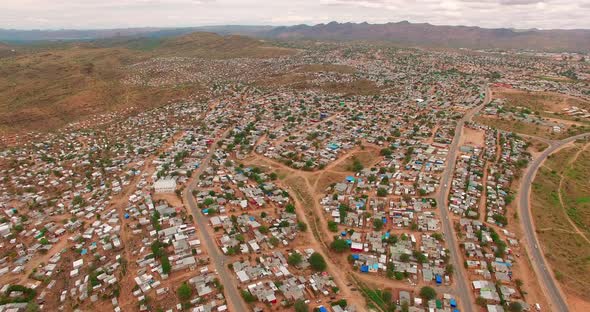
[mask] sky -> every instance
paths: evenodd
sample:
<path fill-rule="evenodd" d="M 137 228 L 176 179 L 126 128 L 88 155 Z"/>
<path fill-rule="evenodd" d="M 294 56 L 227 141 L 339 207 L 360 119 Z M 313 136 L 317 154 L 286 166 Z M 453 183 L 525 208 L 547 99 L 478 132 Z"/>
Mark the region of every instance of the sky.
<path fill-rule="evenodd" d="M 438 25 L 461 25 L 494 28 L 504 27 L 511 28 L 569 29 L 576 28 L 590 29 L 590 0 L 388 0 L 0 0 L 0 28 L 25 29 L 91 29 L 145 27 L 178 27 L 216 25 L 284 25 L 328 23 L 332 21 L 382 23 L 405 21 L 427 23 Z"/>

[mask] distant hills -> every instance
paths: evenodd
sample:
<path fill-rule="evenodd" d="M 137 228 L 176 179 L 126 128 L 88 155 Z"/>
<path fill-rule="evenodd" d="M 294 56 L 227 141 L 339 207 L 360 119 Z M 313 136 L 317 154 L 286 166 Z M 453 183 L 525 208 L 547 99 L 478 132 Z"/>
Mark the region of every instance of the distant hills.
<path fill-rule="evenodd" d="M 231 34 L 238 34 L 247 35 L 272 30 L 273 26 L 247 26 L 233 25 L 231 26 L 212 26 L 194 27 L 172 28 L 132 28 L 110 29 L 84 30 L 67 29 L 55 30 L 28 30 L 0 29 L 0 41 L 17 42 L 48 41 L 73 41 L 135 37 L 158 38 L 184 35 L 193 32 L 211 32 L 224 35 Z"/>
<path fill-rule="evenodd" d="M 435 47 L 466 48 L 479 49 L 525 49 L 551 51 L 571 51 L 590 52 L 590 30 L 516 30 L 503 28 L 499 29 L 489 29 L 477 27 L 455 26 L 437 26 L 425 23 L 415 24 L 404 21 L 397 23 L 377 24 L 359 23 L 340 23 L 334 22 L 312 26 L 302 25 L 275 28 L 265 33 L 264 36 L 283 39 L 309 39 L 332 40 L 371 40 L 388 41 L 404 45 Z"/>
<path fill-rule="evenodd" d="M 195 28 L 128 28 L 126 29 L 110 29 L 88 30 L 76 30 L 72 29 L 52 30 L 26 30 L 0 29 L 0 41 L 17 42 L 40 41 L 61 41 L 84 40 L 106 39 L 106 38 L 139 36 L 144 37 L 159 37 L 180 35 L 196 31 Z"/>
<path fill-rule="evenodd" d="M 405 21 L 396 23 L 377 24 L 361 23 L 340 23 L 334 22 L 312 26 L 304 25 L 275 27 L 267 26 L 243 26 L 237 25 L 176 28 L 139 28 L 96 30 L 33 30 L 29 31 L 0 29 L 0 41 L 16 42 L 21 41 L 56 40 L 90 40 L 123 37 L 141 37 L 158 38 L 181 35 L 197 31 L 206 31 L 224 35 L 234 34 L 277 39 L 386 41 L 401 45 L 410 46 L 438 47 L 484 49 L 510 49 L 550 51 L 590 52 L 590 30 L 518 30 L 505 28 L 491 29 L 477 27 L 455 26 L 438 26 L 425 23 L 411 23 Z"/>

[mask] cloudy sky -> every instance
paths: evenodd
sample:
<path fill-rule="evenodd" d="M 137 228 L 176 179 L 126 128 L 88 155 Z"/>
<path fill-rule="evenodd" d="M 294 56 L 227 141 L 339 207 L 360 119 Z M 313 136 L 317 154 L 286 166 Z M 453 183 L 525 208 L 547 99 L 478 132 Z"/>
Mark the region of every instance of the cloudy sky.
<path fill-rule="evenodd" d="M 48 29 L 71 28 L 82 29 L 101 28 L 138 27 L 150 26 L 166 27 L 239 24 L 244 25 L 282 25 L 326 23 L 332 21 L 381 23 L 407 20 L 411 22 L 427 22 L 439 25 L 462 25 L 490 27 L 539 28 L 590 28 L 590 0 L 385 0 L 0 0 L 0 28 L 33 29 Z"/>

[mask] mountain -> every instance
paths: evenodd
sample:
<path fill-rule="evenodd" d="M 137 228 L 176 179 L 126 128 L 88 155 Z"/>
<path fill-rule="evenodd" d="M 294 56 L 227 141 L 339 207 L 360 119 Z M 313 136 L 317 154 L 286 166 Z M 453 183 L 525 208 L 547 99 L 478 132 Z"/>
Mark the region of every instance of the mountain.
<path fill-rule="evenodd" d="M 434 47 L 464 48 L 481 49 L 526 49 L 548 51 L 590 52 L 590 30 L 517 30 L 504 28 L 494 29 L 460 26 L 437 26 L 425 23 L 410 23 L 404 20 L 403 22 L 382 24 L 356 23 L 340 23 L 334 22 L 312 26 L 304 25 L 277 27 L 262 34 L 267 37 L 283 39 L 350 40 L 388 41 L 402 45 Z"/>
<path fill-rule="evenodd" d="M 183 35 L 195 32 L 211 32 L 223 35 L 231 34 L 244 35 L 251 35 L 269 31 L 274 27 L 270 26 L 252 26 L 230 25 L 218 26 L 187 27 L 177 28 L 158 28 L 154 27 L 136 28 L 103 29 L 89 30 L 66 29 L 54 30 L 28 30 L 0 29 L 0 41 L 19 42 L 46 41 L 69 41 L 90 40 L 120 38 L 136 37 L 149 38 L 159 38 L 177 36 Z"/>
<path fill-rule="evenodd" d="M 526 49 L 544 51 L 553 51 L 590 52 L 590 30 L 541 30 L 535 29 L 521 30 L 504 28 L 492 29 L 462 26 L 438 26 L 425 23 L 411 23 L 403 21 L 396 23 L 379 24 L 359 23 L 340 23 L 334 22 L 312 26 L 304 25 L 272 27 L 268 26 L 227 25 L 177 28 L 138 28 L 116 29 L 82 30 L 20 30 L 0 29 L 0 41 L 12 42 L 97 40 L 103 39 L 128 40 L 134 38 L 164 39 L 168 37 L 185 35 L 195 32 L 210 32 L 222 35 L 240 35 L 256 37 L 286 39 L 386 41 L 401 45 L 410 46 L 485 49 Z"/>

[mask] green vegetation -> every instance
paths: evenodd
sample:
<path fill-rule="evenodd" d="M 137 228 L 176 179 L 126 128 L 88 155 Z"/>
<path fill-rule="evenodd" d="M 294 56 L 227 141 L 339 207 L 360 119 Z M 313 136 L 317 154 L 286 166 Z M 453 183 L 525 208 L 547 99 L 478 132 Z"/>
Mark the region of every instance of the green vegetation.
<path fill-rule="evenodd" d="M 294 252 L 288 257 L 287 261 L 289 265 L 297 266 L 298 265 L 302 263 L 303 259 L 302 255 L 296 252 Z"/>
<path fill-rule="evenodd" d="M 348 244 L 346 241 L 347 240 L 340 239 L 336 239 L 330 244 L 331 249 L 339 253 L 341 253 L 349 249 Z"/>
<path fill-rule="evenodd" d="M 364 167 L 358 158 L 354 157 L 352 158 L 353 162 L 351 167 L 350 170 L 355 172 L 359 172 L 364 169 Z"/>
<path fill-rule="evenodd" d="M 328 229 L 332 232 L 338 232 L 338 223 L 333 221 L 328 221 Z"/>
<path fill-rule="evenodd" d="M 309 310 L 309 306 L 304 302 L 306 301 L 300 300 L 296 300 L 294 304 L 294 308 L 295 312 L 308 312 Z"/>
<path fill-rule="evenodd" d="M 325 260 L 322 255 L 316 252 L 315 252 L 309 257 L 308 261 L 310 264 L 310 266 L 313 270 L 318 271 L 323 271 L 327 268 L 327 264 Z"/>
<path fill-rule="evenodd" d="M 11 303 L 20 303 L 31 302 L 35 298 L 36 294 L 35 290 L 21 285 L 10 285 L 4 294 L 0 294 L 0 305 Z M 14 292 L 22 292 L 23 294 L 22 296 L 12 297 L 10 294 Z"/>
<path fill-rule="evenodd" d="M 586 291 L 590 286 L 590 274 L 588 270 L 588 261 L 590 253 L 590 246 L 584 236 L 589 238 L 588 229 L 577 224 L 590 224 L 590 213 L 584 201 L 578 205 L 576 199 L 586 197 L 588 193 L 588 180 L 583 180 L 582 176 L 587 176 L 590 171 L 588 164 L 590 153 L 588 149 L 578 155 L 578 159 L 571 163 L 582 145 L 579 143 L 572 147 L 567 147 L 549 157 L 539 170 L 532 185 L 531 208 L 539 239 L 551 268 L 562 285 L 570 292 L 586 300 L 590 300 L 590 294 Z M 559 193 L 561 184 L 561 196 L 565 205 L 561 205 Z M 577 226 L 582 234 L 578 233 L 573 225 Z"/>
<path fill-rule="evenodd" d="M 285 206 L 285 208 L 286 212 L 291 213 L 295 213 L 295 206 L 291 203 L 290 203 Z"/>
<path fill-rule="evenodd" d="M 177 294 L 180 300 L 182 301 L 186 301 L 190 299 L 192 295 L 192 288 L 186 283 L 187 282 L 183 283 L 178 287 Z"/>
<path fill-rule="evenodd" d="M 152 255 L 153 253 L 154 258 L 161 260 L 160 261 L 162 266 L 162 270 L 164 274 L 169 274 L 171 271 L 171 265 L 167 254 L 164 248 L 166 246 L 161 242 L 157 240 L 151 244 Z"/>
<path fill-rule="evenodd" d="M 420 297 L 428 301 L 428 300 L 432 300 L 436 298 L 436 292 L 433 288 L 428 286 L 425 286 L 420 289 Z"/>
<path fill-rule="evenodd" d="M 513 312 L 522 312 L 523 310 L 523 309 L 522 305 L 518 302 L 511 302 L 508 306 L 508 311 Z"/>
<path fill-rule="evenodd" d="M 363 295 L 369 303 L 374 303 L 379 310 L 383 311 L 392 312 L 396 311 L 396 305 L 392 298 L 392 294 L 388 291 L 384 291 L 377 289 L 372 289 L 361 284 L 360 289 Z"/>
<path fill-rule="evenodd" d="M 250 293 L 250 292 L 246 290 L 242 290 L 241 293 L 242 296 L 246 303 L 252 303 L 256 301 L 257 300 L 255 296 Z"/>
<path fill-rule="evenodd" d="M 373 227 L 375 231 L 381 231 L 384 225 L 384 223 L 382 219 L 378 218 L 374 218 L 373 221 Z"/>

